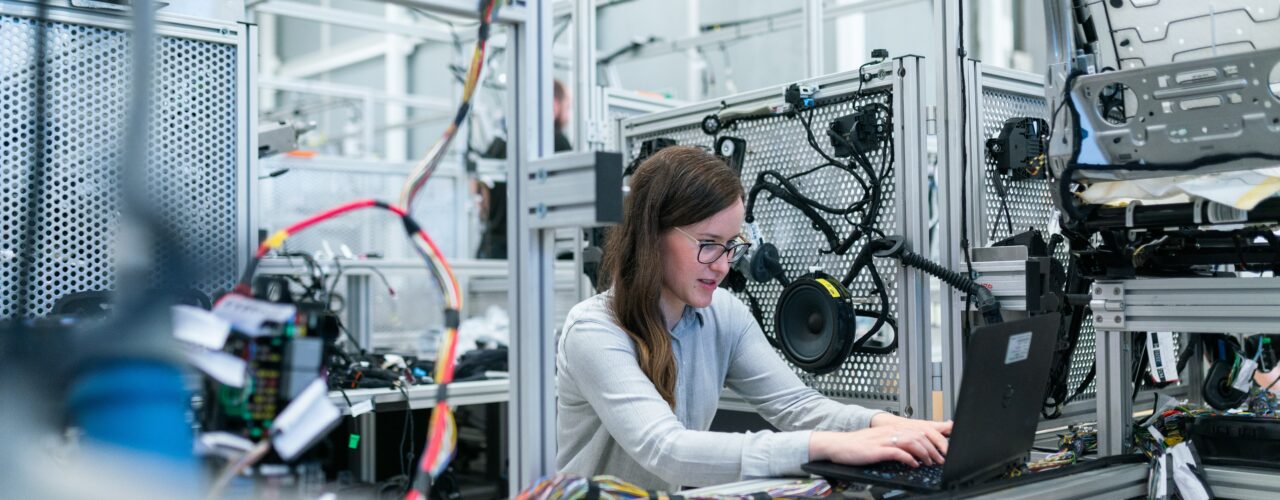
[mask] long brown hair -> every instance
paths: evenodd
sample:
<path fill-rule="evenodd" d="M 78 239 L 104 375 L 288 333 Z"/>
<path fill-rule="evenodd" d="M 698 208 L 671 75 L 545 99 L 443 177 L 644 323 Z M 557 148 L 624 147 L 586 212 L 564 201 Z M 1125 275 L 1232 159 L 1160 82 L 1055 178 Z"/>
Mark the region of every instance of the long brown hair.
<path fill-rule="evenodd" d="M 726 163 L 699 148 L 686 146 L 672 146 L 663 149 L 646 160 L 636 169 L 630 180 L 630 192 L 625 200 L 622 223 L 611 230 L 605 248 L 600 289 L 612 288 L 612 295 L 608 305 L 616 320 L 635 344 L 639 366 L 670 406 L 675 407 L 674 395 L 677 370 L 670 338 L 659 307 L 664 261 L 659 240 L 668 229 L 700 222 L 727 208 L 745 195 L 739 177 Z"/>

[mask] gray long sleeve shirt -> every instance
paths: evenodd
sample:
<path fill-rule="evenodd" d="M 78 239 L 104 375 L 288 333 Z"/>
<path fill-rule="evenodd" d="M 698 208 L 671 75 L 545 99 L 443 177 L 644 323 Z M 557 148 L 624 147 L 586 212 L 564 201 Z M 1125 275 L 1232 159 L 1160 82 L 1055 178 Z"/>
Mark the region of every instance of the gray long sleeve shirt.
<path fill-rule="evenodd" d="M 670 335 L 678 370 L 674 413 L 639 367 L 633 343 L 615 321 L 607 307 L 607 292 L 583 301 L 570 310 L 558 341 L 557 361 L 558 427 L 558 466 L 561 471 L 587 476 L 609 474 L 650 489 L 676 490 L 680 486 L 703 486 L 752 478 L 802 475 L 801 465 L 807 461 L 811 430 L 855 430 L 867 427 L 877 411 L 836 402 L 805 386 L 769 345 L 746 305 L 724 289 L 716 290 L 709 308 L 687 308 Z M 709 431 L 723 386 L 735 391 L 781 432 L 726 433 Z"/>

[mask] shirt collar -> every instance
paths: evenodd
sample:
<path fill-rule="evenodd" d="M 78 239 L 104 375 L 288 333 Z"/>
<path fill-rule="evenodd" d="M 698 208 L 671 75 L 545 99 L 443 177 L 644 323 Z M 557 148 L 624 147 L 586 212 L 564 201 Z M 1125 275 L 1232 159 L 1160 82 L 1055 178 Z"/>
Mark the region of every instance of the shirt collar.
<path fill-rule="evenodd" d="M 704 325 L 704 319 L 701 311 L 686 304 L 684 308 L 681 319 L 677 323 L 675 327 L 670 333 L 674 336 L 681 336 L 692 330 L 699 329 Z"/>

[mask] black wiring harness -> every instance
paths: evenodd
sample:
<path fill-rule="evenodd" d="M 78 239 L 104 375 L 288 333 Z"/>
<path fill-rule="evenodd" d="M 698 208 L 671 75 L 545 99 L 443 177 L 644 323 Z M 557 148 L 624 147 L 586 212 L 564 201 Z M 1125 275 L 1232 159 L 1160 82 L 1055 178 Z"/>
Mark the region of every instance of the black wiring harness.
<path fill-rule="evenodd" d="M 756 221 L 755 211 L 762 192 L 799 210 L 827 241 L 827 247 L 819 250 L 821 254 L 845 255 L 868 234 L 885 235 L 874 227 L 887 196 L 885 184 L 891 180 L 893 159 L 892 126 L 892 107 L 876 100 L 887 95 L 888 91 L 862 92 L 863 77 L 856 92 L 829 98 L 814 98 L 814 89 L 794 84 L 785 89 L 786 105 L 780 108 L 764 107 L 748 111 L 713 114 L 702 120 L 702 130 L 711 135 L 717 135 L 726 128 L 745 122 L 782 116 L 797 120 L 805 130 L 806 142 L 824 160 L 820 165 L 789 175 L 774 169 L 758 173 L 748 193 L 745 221 L 750 224 Z M 777 248 L 770 244 L 763 244 L 752 256 L 745 271 L 735 267 L 728 281 L 731 288 L 744 294 L 755 318 L 763 327 L 765 323 L 759 302 L 746 286 L 745 273 L 760 282 L 777 281 L 789 289 L 799 285 L 788 278 L 781 266 Z M 798 183 L 801 179 L 833 167 L 848 174 L 863 194 L 842 207 L 825 204 L 804 193 Z M 886 323 L 897 330 L 889 309 L 889 299 L 885 285 L 878 271 L 871 266 L 869 273 L 880 300 L 880 309 L 853 308 L 847 303 L 850 314 L 877 318 L 874 326 L 857 340 L 842 346 L 846 356 L 850 348 L 866 353 L 887 354 L 897 349 L 896 330 L 892 342 L 883 346 L 864 346 Z M 812 125 L 817 108 L 868 98 L 873 101 L 858 107 L 854 114 L 838 119 L 825 131 L 836 154 L 828 153 L 820 143 Z M 844 233 L 828 219 L 831 215 L 844 219 L 849 229 Z M 851 117 L 874 126 L 855 131 L 849 126 Z M 868 157 L 868 145 L 879 153 L 879 164 L 873 164 Z M 777 338 L 769 337 L 770 343 L 795 359 Z M 807 274 L 799 280 L 807 283 L 814 280 Z M 831 366 L 822 363 L 820 370 L 829 371 Z M 835 365 L 844 360 L 842 355 Z"/>

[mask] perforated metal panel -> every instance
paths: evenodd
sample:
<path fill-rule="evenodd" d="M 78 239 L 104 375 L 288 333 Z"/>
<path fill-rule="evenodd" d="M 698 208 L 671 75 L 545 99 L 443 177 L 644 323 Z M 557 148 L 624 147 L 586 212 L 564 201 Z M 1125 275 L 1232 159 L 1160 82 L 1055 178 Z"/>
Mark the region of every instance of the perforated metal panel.
<path fill-rule="evenodd" d="M 259 181 L 260 227 L 271 232 L 339 204 L 360 199 L 372 198 L 395 203 L 411 164 L 394 165 L 324 158 L 308 159 L 269 158 L 262 161 L 262 172 L 272 172 L 288 168 L 284 175 Z M 343 255 L 344 244 L 354 254 L 378 254 L 384 259 L 419 259 L 406 237 L 399 219 L 383 211 L 365 210 L 331 220 L 300 233 L 286 241 L 286 249 L 314 253 Z M 465 191 L 456 176 L 440 171 L 426 184 L 414 208 L 413 216 L 427 231 L 449 259 L 458 257 L 466 208 L 461 197 Z"/>
<path fill-rule="evenodd" d="M 845 255 L 822 254 L 819 250 L 829 248 L 827 240 L 799 210 L 762 192 L 757 199 L 754 210 L 757 224 L 765 239 L 778 247 L 788 276 L 797 277 L 816 267 L 838 278 L 843 276 L 867 238 L 863 238 Z M 747 148 L 742 175 L 744 189 L 749 192 L 761 171 L 774 170 L 788 176 L 822 165 L 824 161 L 807 143 L 805 130 L 798 119 L 779 116 L 740 124 L 720 134 L 745 139 Z M 893 156 L 893 151 L 900 150 L 898 132 L 905 117 L 918 110 L 895 95 L 891 79 L 867 85 L 863 96 L 855 100 L 820 108 L 814 114 L 812 123 L 820 145 L 830 153 L 830 146 L 823 131 L 834 118 L 850 114 L 855 108 L 874 102 L 893 108 L 894 132 L 887 152 L 879 151 L 868 155 L 872 164 L 880 169 L 881 160 L 890 160 L 890 172 L 883 184 L 884 202 L 874 226 L 889 234 L 903 234 L 905 225 L 900 209 L 903 192 L 903 160 Z M 854 354 L 838 371 L 817 377 L 792 366 L 805 384 L 828 396 L 848 400 L 897 402 L 903 393 L 902 366 L 904 357 L 896 353 L 887 355 Z M 698 124 L 704 114 L 684 113 L 656 123 L 645 123 L 641 131 L 627 129 L 633 121 L 623 121 L 626 154 L 635 157 L 644 141 L 658 137 L 674 139 L 681 145 L 697 145 L 710 150 L 716 139 L 701 132 Z M 805 195 L 830 206 L 844 206 L 863 197 L 863 190 L 849 174 L 835 168 L 826 168 L 793 181 Z M 899 320 L 905 336 L 909 334 L 901 324 L 903 309 L 899 303 L 904 276 L 895 262 L 877 259 L 876 265 L 885 281 L 890 300 L 890 312 Z M 773 335 L 773 314 L 783 286 L 775 282 L 763 284 L 750 281 L 747 288 L 762 306 L 765 321 L 762 327 L 767 335 Z M 872 301 L 860 307 L 878 308 L 878 299 L 868 274 L 864 272 L 850 287 L 852 295 Z M 846 235 L 853 227 L 838 216 L 828 216 L 838 235 Z M 769 101 L 753 100 L 748 104 L 739 104 L 744 109 L 782 102 L 781 87 Z M 842 94 L 822 94 L 827 98 Z"/>
<path fill-rule="evenodd" d="M 987 238 L 984 245 L 1010 237 L 1010 220 L 1014 233 L 1034 228 L 1044 232 L 1046 236 L 1053 233 L 1051 225 L 1058 215 L 1050 194 L 1048 181 L 1041 179 L 1012 180 L 997 174 L 994 161 L 986 157 L 984 165 L 982 205 L 986 220 L 981 226 Z M 982 102 L 980 120 L 982 141 L 970 147 L 980 147 L 986 140 L 997 136 L 1006 120 L 1016 117 L 1037 117 L 1048 120 L 1048 112 L 1043 94 L 1038 95 L 985 86 L 982 90 Z M 1072 357 L 1069 380 L 1069 386 L 1073 391 L 1084 379 L 1094 362 L 1095 353 L 1094 344 L 1095 333 L 1092 326 L 1092 317 L 1085 317 L 1076 349 Z M 1096 384 L 1092 383 L 1076 400 L 1093 399 Z M 1065 247 L 1060 247 L 1054 258 L 1065 264 L 1067 257 Z M 997 182 L 1003 183 L 1006 195 L 1001 197 Z"/>
<path fill-rule="evenodd" d="M 44 137 L 35 137 L 35 22 L 26 18 L 0 15 L 0 179 L 0 223 L 4 236 L 0 246 L 0 315 L 13 316 L 19 292 L 29 294 L 29 317 L 47 314 L 58 298 L 70 293 L 112 289 L 120 204 L 119 177 L 131 66 L 129 34 L 118 30 L 60 22 L 47 22 Z M 175 255 L 180 253 L 202 271 L 189 284 L 206 294 L 233 286 L 243 252 L 245 210 L 237 196 L 239 191 L 238 130 L 242 110 L 238 100 L 239 46 L 161 35 L 157 45 L 148 175 L 150 193 L 163 218 L 180 237 L 157 248 L 159 270 Z M 32 254 L 18 255 L 27 198 L 35 195 L 32 165 L 38 143 L 45 147 L 44 197 L 39 200 L 39 242 Z M 33 283 L 19 284 L 20 266 L 31 266 Z"/>

